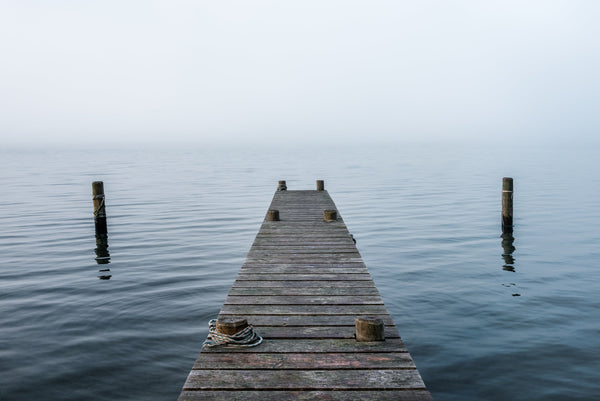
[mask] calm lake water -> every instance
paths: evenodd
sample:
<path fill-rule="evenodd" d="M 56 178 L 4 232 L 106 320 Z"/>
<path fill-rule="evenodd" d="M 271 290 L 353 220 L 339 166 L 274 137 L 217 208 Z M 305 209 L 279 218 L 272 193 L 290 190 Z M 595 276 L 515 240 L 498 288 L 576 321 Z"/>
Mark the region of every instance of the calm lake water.
<path fill-rule="evenodd" d="M 436 400 L 597 400 L 600 389 L 600 159 L 595 148 L 522 147 L 511 153 L 497 147 L 400 143 L 386 146 L 272 148 L 179 146 L 106 148 L 100 152 L 77 148 L 5 149 L 0 154 L 0 400 L 175 400 L 208 332 L 208 321 L 217 315 L 256 234 L 280 179 L 286 179 L 289 189 L 314 189 L 316 179 L 322 179 L 339 209 L 427 385 Z M 111 264 L 97 264 L 92 211 L 91 181 L 105 182 Z M 501 177 L 515 178 L 515 229 L 513 238 L 500 238 Z"/>

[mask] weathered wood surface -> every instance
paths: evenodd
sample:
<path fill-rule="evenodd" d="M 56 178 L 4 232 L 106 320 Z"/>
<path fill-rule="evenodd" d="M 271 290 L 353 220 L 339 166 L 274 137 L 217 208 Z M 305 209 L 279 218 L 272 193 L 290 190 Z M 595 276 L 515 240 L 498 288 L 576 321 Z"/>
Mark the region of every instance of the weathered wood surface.
<path fill-rule="evenodd" d="M 392 401 L 432 401 L 431 395 L 426 390 L 418 391 L 387 391 L 383 390 L 367 391 L 315 391 L 297 390 L 279 391 L 275 390 L 257 391 L 247 391 L 183 391 L 180 396 L 179 401 L 197 401 L 202 400 L 225 401 L 245 401 L 249 400 L 272 401 L 294 401 L 298 400 L 311 401 L 346 401 L 369 400 Z"/>
<path fill-rule="evenodd" d="M 221 311 L 219 317 L 243 316 L 265 340 L 261 345 L 253 348 L 203 347 L 183 388 L 179 400 L 327 400 L 394 400 L 415 401 L 432 400 L 404 344 L 338 211 L 336 221 L 324 222 L 324 210 L 337 210 L 327 191 L 276 191 L 269 210 L 279 210 L 279 221 L 264 221 Z M 386 340 L 381 342 L 357 342 L 355 338 L 355 320 L 356 316 L 372 316 L 383 320 Z"/>

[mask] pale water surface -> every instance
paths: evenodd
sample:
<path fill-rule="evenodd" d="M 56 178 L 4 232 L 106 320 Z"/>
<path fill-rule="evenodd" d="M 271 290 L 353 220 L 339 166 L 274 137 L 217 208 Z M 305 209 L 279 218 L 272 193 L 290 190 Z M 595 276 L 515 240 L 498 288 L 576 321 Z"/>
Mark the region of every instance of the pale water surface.
<path fill-rule="evenodd" d="M 290 189 L 314 189 L 315 179 L 324 179 L 424 379 L 436 400 L 597 400 L 600 389 L 600 166 L 594 149 L 531 147 L 509 152 L 497 147 L 438 144 L 400 144 L 384 146 L 307 146 L 296 148 L 170 146 L 156 147 L 107 147 L 100 152 L 82 148 L 6 149 L 0 152 L 0 400 L 175 400 L 207 334 L 207 322 L 217 314 L 253 240 L 280 179 L 286 179 Z M 110 264 L 96 264 L 90 182 L 103 179 L 107 196 Z M 515 177 L 515 239 L 500 237 L 500 194 L 503 175 Z"/>

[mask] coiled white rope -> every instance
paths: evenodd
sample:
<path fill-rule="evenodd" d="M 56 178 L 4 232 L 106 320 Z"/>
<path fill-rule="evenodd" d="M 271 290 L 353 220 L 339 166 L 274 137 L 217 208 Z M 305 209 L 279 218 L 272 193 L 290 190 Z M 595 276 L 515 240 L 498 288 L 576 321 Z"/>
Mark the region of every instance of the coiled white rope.
<path fill-rule="evenodd" d="M 209 334 L 203 345 L 209 347 L 213 347 L 221 345 L 226 345 L 230 347 L 252 347 L 257 346 L 262 343 L 263 339 L 254 331 L 252 326 L 249 325 L 238 333 L 231 335 L 221 333 L 216 330 L 216 319 L 214 319 L 209 321 Z"/>

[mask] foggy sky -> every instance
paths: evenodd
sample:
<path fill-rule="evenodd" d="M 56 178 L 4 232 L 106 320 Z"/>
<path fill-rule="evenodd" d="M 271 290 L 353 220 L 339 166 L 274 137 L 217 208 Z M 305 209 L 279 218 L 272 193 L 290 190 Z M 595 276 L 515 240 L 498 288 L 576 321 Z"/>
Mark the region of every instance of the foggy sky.
<path fill-rule="evenodd" d="M 600 1 L 478 1 L 309 1 L 222 1 L 0 0 L 0 135 L 3 141 L 24 141 L 163 140 L 219 141 L 237 139 L 306 138 L 339 140 L 445 138 L 528 138 L 575 140 L 596 137 L 600 122 Z"/>

